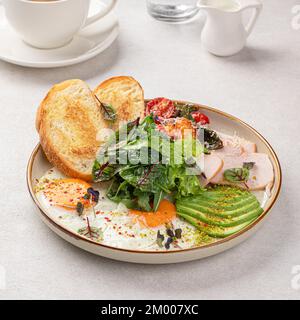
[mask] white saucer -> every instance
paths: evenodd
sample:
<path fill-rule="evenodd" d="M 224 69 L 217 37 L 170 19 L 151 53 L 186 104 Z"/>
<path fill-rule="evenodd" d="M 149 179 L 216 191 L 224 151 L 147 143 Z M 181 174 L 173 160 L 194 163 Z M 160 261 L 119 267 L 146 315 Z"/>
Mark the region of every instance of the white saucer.
<path fill-rule="evenodd" d="M 8 24 L 5 16 L 3 7 L 0 6 L 0 60 L 19 65 L 28 67 L 43 68 L 51 68 L 72 65 L 92 58 L 102 52 L 110 46 L 118 36 L 119 30 L 118 20 L 116 14 L 112 12 L 98 22 L 88 27 L 75 36 L 71 42 L 65 46 L 60 48 L 47 50 L 34 48 L 24 43 L 15 33 Z M 92 1 L 91 12 L 98 10 L 100 5 L 99 1 Z"/>

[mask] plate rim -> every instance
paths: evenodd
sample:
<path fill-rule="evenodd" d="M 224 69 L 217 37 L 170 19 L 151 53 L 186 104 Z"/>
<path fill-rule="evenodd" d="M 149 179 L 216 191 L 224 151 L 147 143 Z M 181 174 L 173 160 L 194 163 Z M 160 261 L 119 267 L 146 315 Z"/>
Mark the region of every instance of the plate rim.
<path fill-rule="evenodd" d="M 276 203 L 281 191 L 282 183 L 282 171 L 279 159 L 275 151 L 266 138 L 250 125 L 236 117 L 230 114 L 215 108 L 200 104 L 182 100 L 172 99 L 175 103 L 193 104 L 201 109 L 211 111 L 223 116 L 244 126 L 251 131 L 263 141 L 271 153 L 275 161 L 275 175 L 278 179 L 278 186 L 272 201 L 264 211 L 262 215 L 240 231 L 230 236 L 209 244 L 197 247 L 168 251 L 156 251 L 134 250 L 114 247 L 96 242 L 89 239 L 67 229 L 49 217 L 45 210 L 43 209 L 35 195 L 32 183 L 32 170 L 34 161 L 37 154 L 40 150 L 43 152 L 42 147 L 40 143 L 37 144 L 31 154 L 27 164 L 26 175 L 27 187 L 30 195 L 34 203 L 44 217 L 55 227 L 69 236 L 78 240 L 82 240 L 87 243 L 106 249 L 132 254 L 161 255 L 180 254 L 192 251 L 203 250 L 227 243 L 240 237 L 262 222 L 269 215 L 270 211 Z M 150 99 L 145 99 L 146 104 Z"/>

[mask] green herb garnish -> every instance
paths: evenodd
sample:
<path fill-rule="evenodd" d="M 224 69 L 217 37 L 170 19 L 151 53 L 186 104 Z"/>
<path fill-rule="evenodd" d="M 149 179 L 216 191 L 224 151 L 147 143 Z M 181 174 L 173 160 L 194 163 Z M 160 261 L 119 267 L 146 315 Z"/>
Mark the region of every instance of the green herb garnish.
<path fill-rule="evenodd" d="M 80 202 L 78 202 L 76 206 L 76 211 L 79 215 L 80 217 L 83 213 L 84 209 L 84 205 Z"/>
<path fill-rule="evenodd" d="M 249 176 L 249 169 L 245 168 L 231 168 L 233 169 L 228 169 L 224 171 L 224 178 L 229 182 L 236 183 L 245 182 L 248 180 Z"/>
<path fill-rule="evenodd" d="M 158 229 L 157 235 L 157 239 L 156 241 L 159 247 L 162 248 L 163 246 L 164 237 L 160 232 Z"/>
<path fill-rule="evenodd" d="M 238 183 L 242 182 L 246 182 L 249 179 L 250 171 L 254 166 L 256 164 L 253 162 L 245 162 L 242 168 L 234 168 L 225 170 L 224 174 L 224 178 L 229 182 Z"/>
<path fill-rule="evenodd" d="M 107 121 L 111 121 L 112 122 L 116 121 L 117 117 L 117 115 L 114 109 L 111 105 L 101 102 L 97 96 L 95 94 L 95 97 L 99 103 L 100 104 L 104 119 Z"/>
<path fill-rule="evenodd" d="M 82 235 L 92 240 L 99 242 L 103 240 L 103 233 L 101 229 L 100 228 L 92 227 L 90 225 L 88 217 L 87 218 L 87 226 L 79 229 L 78 230 L 77 232 L 81 235 Z"/>
<path fill-rule="evenodd" d="M 167 235 L 170 237 L 174 238 L 175 236 L 173 230 L 169 229 L 167 229 Z"/>
<path fill-rule="evenodd" d="M 166 242 L 165 245 L 165 247 L 167 250 L 170 249 L 170 245 L 173 241 L 173 238 L 171 237 L 169 237 Z"/>
<path fill-rule="evenodd" d="M 177 239 L 181 239 L 182 235 L 182 229 L 179 228 L 175 230 L 175 236 Z"/>

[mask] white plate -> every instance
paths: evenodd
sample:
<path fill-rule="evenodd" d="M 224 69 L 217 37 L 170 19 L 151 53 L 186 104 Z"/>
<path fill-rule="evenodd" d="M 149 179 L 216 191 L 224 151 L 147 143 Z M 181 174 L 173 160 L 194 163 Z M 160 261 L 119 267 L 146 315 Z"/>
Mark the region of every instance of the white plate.
<path fill-rule="evenodd" d="M 85 61 L 92 58 L 102 52 L 110 46 L 118 36 L 119 30 L 118 19 L 113 11 L 101 20 L 86 28 L 74 37 L 70 43 L 63 47 L 55 49 L 38 49 L 25 44 L 11 28 L 8 23 L 5 17 L 4 9 L 0 5 L 0 59 L 10 63 L 28 67 L 43 68 L 51 68 L 72 65 Z M 101 5 L 98 1 L 92 1 L 91 12 L 98 10 Z"/>
<path fill-rule="evenodd" d="M 76 246 L 93 253 L 102 256 L 117 260 L 139 263 L 159 264 L 168 263 L 176 263 L 198 259 L 206 257 L 222 252 L 235 246 L 245 240 L 255 232 L 263 223 L 266 219 L 270 210 L 276 201 L 280 191 L 282 179 L 280 165 L 277 156 L 270 145 L 258 132 L 248 125 L 240 120 L 230 115 L 216 109 L 210 108 L 202 105 L 201 108 L 210 119 L 213 125 L 212 127 L 226 134 L 236 134 L 257 144 L 258 152 L 267 153 L 273 165 L 275 177 L 274 185 L 271 192 L 271 195 L 264 207 L 264 213 L 248 226 L 239 232 L 213 243 L 194 248 L 171 251 L 144 251 L 121 249 L 101 244 L 79 235 L 78 233 L 67 230 L 64 225 L 57 222 L 52 219 L 50 213 L 46 212 L 34 193 L 36 182 L 44 173 L 52 167 L 46 158 L 40 145 L 37 146 L 30 157 L 27 170 L 27 181 L 30 194 L 38 210 L 39 215 L 46 224 L 56 233 L 61 237 Z"/>

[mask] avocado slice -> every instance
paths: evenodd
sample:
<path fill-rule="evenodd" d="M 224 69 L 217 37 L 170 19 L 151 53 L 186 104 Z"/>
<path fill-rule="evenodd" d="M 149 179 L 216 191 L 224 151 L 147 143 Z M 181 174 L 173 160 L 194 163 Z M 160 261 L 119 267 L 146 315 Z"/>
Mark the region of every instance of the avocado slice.
<path fill-rule="evenodd" d="M 207 206 L 211 208 L 219 209 L 221 205 L 224 211 L 229 211 L 240 208 L 240 207 L 253 202 L 257 202 L 257 200 L 254 195 L 250 194 L 251 195 L 246 195 L 229 200 L 231 201 L 219 200 L 220 201 L 206 199 L 201 196 L 196 196 L 192 198 L 186 198 L 180 199 L 180 203 L 183 204 L 193 205 L 198 206 L 198 205 Z"/>
<path fill-rule="evenodd" d="M 235 187 L 227 186 L 217 186 L 210 188 L 197 196 L 178 199 L 176 203 L 177 211 L 178 215 L 185 219 L 197 228 L 202 231 L 213 237 L 217 237 L 223 238 L 241 230 L 242 229 L 262 214 L 263 210 L 255 196 L 247 190 L 243 190 Z"/>
<path fill-rule="evenodd" d="M 188 204 L 188 203 L 178 201 L 176 206 L 183 208 L 188 208 L 196 210 L 201 212 L 205 214 L 212 215 L 218 217 L 230 218 L 243 215 L 248 212 L 260 208 L 260 206 L 259 202 L 255 199 L 250 199 L 250 200 L 238 202 L 235 206 L 231 206 L 230 209 L 227 207 L 224 208 L 222 205 L 219 205 L 207 202 L 199 202 L 198 204 L 192 203 Z"/>
<path fill-rule="evenodd" d="M 180 216 L 188 222 L 199 230 L 214 238 L 225 238 L 234 234 L 240 231 L 253 222 L 256 219 L 253 219 L 239 225 L 232 227 L 225 228 L 216 226 L 206 225 L 201 222 L 198 220 L 188 215 L 178 212 L 179 217 Z"/>
<path fill-rule="evenodd" d="M 259 207 L 253 209 L 253 210 L 249 211 L 246 213 L 241 215 L 228 218 L 217 217 L 217 216 L 207 214 L 203 212 L 190 208 L 184 207 L 178 204 L 177 209 L 180 213 L 182 213 L 188 215 L 203 222 L 203 223 L 222 227 L 232 227 L 254 219 L 260 215 L 263 211 L 263 209 Z"/>

